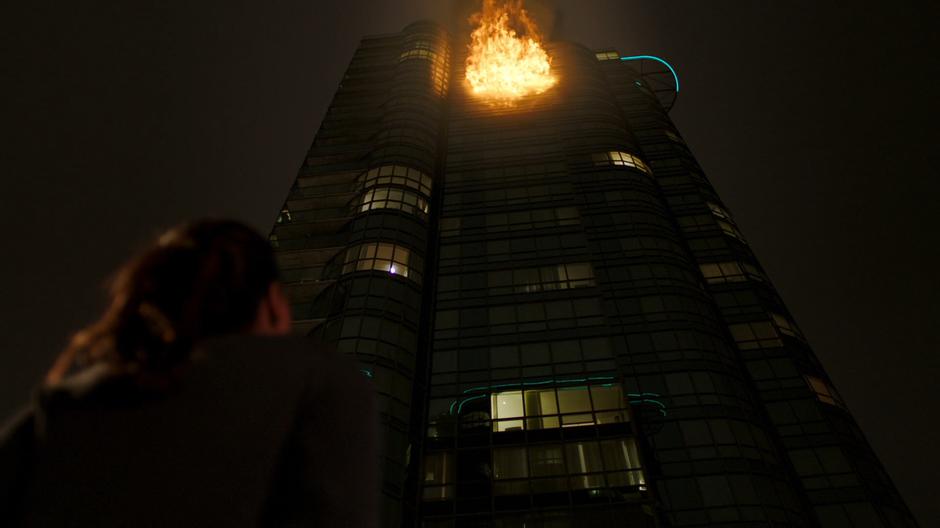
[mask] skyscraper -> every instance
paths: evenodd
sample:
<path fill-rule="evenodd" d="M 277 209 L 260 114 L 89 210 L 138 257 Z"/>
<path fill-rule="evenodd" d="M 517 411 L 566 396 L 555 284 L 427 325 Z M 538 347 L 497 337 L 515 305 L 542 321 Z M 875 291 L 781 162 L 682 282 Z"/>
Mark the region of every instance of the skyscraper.
<path fill-rule="evenodd" d="M 743 236 L 668 116 L 680 89 L 675 70 L 662 59 L 587 48 L 569 42 L 545 42 L 555 82 L 550 88 L 506 102 L 481 99 L 469 86 L 465 71 L 468 35 L 420 21 L 398 33 L 364 38 L 353 58 L 272 232 L 299 331 L 355 357 L 379 394 L 385 448 L 381 459 L 387 526 L 465 527 L 696 526 L 914 526 L 914 521 Z"/>

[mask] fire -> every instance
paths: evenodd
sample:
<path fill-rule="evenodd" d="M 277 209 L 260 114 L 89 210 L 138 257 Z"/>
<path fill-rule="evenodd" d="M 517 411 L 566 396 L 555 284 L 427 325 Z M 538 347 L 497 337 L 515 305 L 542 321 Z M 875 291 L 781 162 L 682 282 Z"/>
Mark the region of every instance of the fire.
<path fill-rule="evenodd" d="M 470 23 L 477 26 L 472 32 L 466 64 L 466 77 L 474 94 L 492 100 L 510 103 L 524 96 L 544 92 L 556 84 L 556 79 L 551 73 L 551 60 L 542 45 L 538 29 L 523 6 L 523 0 L 483 0 L 482 10 L 470 18 Z"/>

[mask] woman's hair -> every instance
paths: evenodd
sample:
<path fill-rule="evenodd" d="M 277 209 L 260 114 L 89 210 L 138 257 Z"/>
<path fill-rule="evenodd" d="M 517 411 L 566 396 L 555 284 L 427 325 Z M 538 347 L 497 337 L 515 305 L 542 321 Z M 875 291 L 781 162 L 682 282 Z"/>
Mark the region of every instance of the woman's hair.
<path fill-rule="evenodd" d="M 105 362 L 119 370 L 164 377 L 186 362 L 194 342 L 202 338 L 245 331 L 255 321 L 260 303 L 277 277 L 277 267 L 269 242 L 249 227 L 234 221 L 218 220 L 201 220 L 171 230 L 160 237 L 156 243 L 132 259 L 118 270 L 111 285 L 109 306 L 100 320 L 76 334 L 47 375 L 47 383 L 55 383 L 74 366 Z"/>

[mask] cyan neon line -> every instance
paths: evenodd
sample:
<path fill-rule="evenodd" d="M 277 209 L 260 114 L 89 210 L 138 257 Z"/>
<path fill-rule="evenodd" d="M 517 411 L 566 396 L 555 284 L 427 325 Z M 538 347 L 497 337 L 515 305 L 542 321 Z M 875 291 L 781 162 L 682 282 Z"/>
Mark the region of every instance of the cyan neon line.
<path fill-rule="evenodd" d="M 458 415 L 461 412 L 463 405 L 470 401 L 477 399 L 483 398 L 487 397 L 487 394 L 481 394 L 483 395 L 479 395 L 468 398 L 464 400 L 458 405 L 457 411 Z"/>
<path fill-rule="evenodd" d="M 596 377 L 592 377 L 573 379 L 553 380 L 555 379 L 528 382 L 522 381 L 524 382 L 509 383 L 477 387 L 473 387 L 465 390 L 462 392 L 467 393 L 482 390 L 490 390 L 498 388 L 511 387 L 519 387 L 535 385 L 541 385 L 553 383 L 575 383 L 600 380 L 612 380 L 616 378 L 609 376 L 598 376 Z"/>
<path fill-rule="evenodd" d="M 361 371 L 365 376 L 369 378 L 373 378 L 374 376 L 373 372 L 371 370 L 367 369 L 360 369 L 360 373 Z"/>
<path fill-rule="evenodd" d="M 666 66 L 672 74 L 674 78 L 676 90 L 677 94 L 679 91 L 679 81 L 678 76 L 673 66 L 663 59 L 659 57 L 648 55 L 639 55 L 637 56 L 621 57 L 620 59 L 621 61 L 644 60 L 653 60 L 658 62 Z"/>

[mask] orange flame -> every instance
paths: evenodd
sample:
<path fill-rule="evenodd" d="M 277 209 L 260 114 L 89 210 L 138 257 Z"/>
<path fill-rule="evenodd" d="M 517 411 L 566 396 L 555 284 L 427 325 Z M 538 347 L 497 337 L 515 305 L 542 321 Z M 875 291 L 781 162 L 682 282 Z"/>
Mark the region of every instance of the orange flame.
<path fill-rule="evenodd" d="M 474 94 L 492 100 L 510 103 L 526 95 L 539 94 L 551 88 L 557 80 L 551 73 L 551 60 L 542 45 L 538 29 L 523 6 L 523 0 L 484 0 L 481 11 L 470 18 L 470 23 L 477 26 L 472 32 L 466 66 L 466 77 Z"/>

